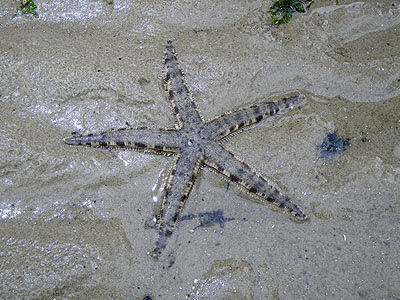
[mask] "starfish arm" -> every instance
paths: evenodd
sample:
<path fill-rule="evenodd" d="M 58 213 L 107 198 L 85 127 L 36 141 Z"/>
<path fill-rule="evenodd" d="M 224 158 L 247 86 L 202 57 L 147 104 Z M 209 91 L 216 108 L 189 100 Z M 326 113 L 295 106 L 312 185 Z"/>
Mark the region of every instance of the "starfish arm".
<path fill-rule="evenodd" d="M 104 147 L 113 148 L 117 147 L 138 150 L 161 152 L 177 152 L 179 148 L 174 146 L 178 133 L 175 129 L 152 129 L 145 127 L 139 127 L 137 128 L 121 128 L 117 130 L 114 130 L 97 134 L 93 134 L 81 135 L 65 138 L 64 142 L 71 145 L 83 145 L 93 147 Z"/>
<path fill-rule="evenodd" d="M 301 220 L 305 220 L 307 217 L 297 205 L 290 201 L 288 197 L 282 195 L 279 189 L 260 175 L 249 166 L 236 157 L 230 152 L 222 148 L 218 151 L 218 155 L 214 155 L 210 158 L 206 158 L 204 162 L 207 166 L 226 176 L 229 180 L 234 182 L 245 188 L 250 194 L 257 195 L 261 200 L 261 204 L 272 203 L 286 210 L 297 219 Z"/>
<path fill-rule="evenodd" d="M 151 254 L 154 258 L 158 257 L 166 246 L 168 237 L 169 237 L 173 234 L 175 226 L 180 216 L 187 199 L 193 186 L 197 173 L 199 172 L 202 161 L 195 155 L 186 153 L 184 154 L 178 154 L 178 155 L 168 179 L 167 184 L 162 203 L 156 207 L 154 212 L 156 223 L 159 229 L 159 238 L 156 243 L 156 247 Z"/>
<path fill-rule="evenodd" d="M 155 212 L 155 217 L 161 233 L 167 236 L 171 235 L 173 233 L 175 225 L 179 218 L 186 201 L 193 186 L 196 176 L 200 170 L 201 160 L 196 154 L 185 153 L 183 154 L 179 154 L 170 174 L 167 183 L 166 188 L 161 206 L 156 207 Z"/>
<path fill-rule="evenodd" d="M 224 114 L 210 121 L 208 125 L 213 127 L 216 134 L 217 139 L 221 139 L 240 129 L 257 123 L 269 116 L 277 114 L 282 114 L 299 105 L 301 101 L 304 97 L 301 95 L 290 97 L 291 98 L 286 98 L 278 102 L 271 102 L 255 105 Z"/>
<path fill-rule="evenodd" d="M 202 120 L 198 111 L 196 103 L 194 102 L 188 89 L 184 81 L 183 71 L 180 69 L 174 49 L 171 41 L 168 41 L 165 53 L 165 69 L 166 67 L 165 79 L 168 96 L 175 114 L 179 127 L 183 127 L 185 123 L 201 122 Z"/>

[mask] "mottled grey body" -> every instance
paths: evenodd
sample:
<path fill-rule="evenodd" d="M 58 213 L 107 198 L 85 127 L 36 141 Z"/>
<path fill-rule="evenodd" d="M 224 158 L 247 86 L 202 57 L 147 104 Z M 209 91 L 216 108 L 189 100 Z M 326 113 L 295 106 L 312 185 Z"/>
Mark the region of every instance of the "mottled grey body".
<path fill-rule="evenodd" d="M 303 97 L 302 95 L 284 99 L 278 102 L 263 103 L 227 113 L 207 122 L 203 120 L 185 84 L 183 74 L 179 66 L 171 41 L 168 41 L 165 56 L 166 75 L 165 79 L 169 98 L 177 120 L 178 128 L 153 129 L 144 127 L 134 128 L 123 128 L 98 134 L 91 134 L 71 137 L 63 140 L 68 144 L 98 147 L 116 147 L 147 151 L 164 154 L 169 153 L 175 154 L 175 162 L 168 179 L 162 203 L 159 207 L 159 211 L 155 212 L 156 223 L 160 232 L 160 238 L 153 254 L 157 256 L 166 245 L 166 240 L 173 232 L 201 165 L 207 166 L 224 175 L 227 179 L 238 184 L 243 187 L 250 193 L 259 197 L 261 202 L 273 203 L 284 209 L 297 219 L 304 220 L 306 216 L 297 205 L 291 202 L 287 197 L 282 195 L 276 187 L 221 145 L 220 140 L 245 127 L 259 122 L 266 117 L 287 111 L 297 105 Z"/>

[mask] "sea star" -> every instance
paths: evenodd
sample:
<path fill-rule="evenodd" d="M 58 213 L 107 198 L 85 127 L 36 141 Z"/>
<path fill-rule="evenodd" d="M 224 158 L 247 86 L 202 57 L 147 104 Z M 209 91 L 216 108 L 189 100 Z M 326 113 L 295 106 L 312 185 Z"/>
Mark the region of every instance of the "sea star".
<path fill-rule="evenodd" d="M 158 154 L 174 154 L 176 158 L 172 170 L 169 175 L 163 199 L 159 211 L 155 212 L 155 223 L 159 230 L 159 237 L 152 255 L 157 256 L 166 245 L 166 240 L 173 232 L 198 173 L 203 165 L 208 167 L 223 175 L 229 180 L 236 183 L 244 188 L 250 193 L 258 197 L 261 203 L 273 203 L 284 209 L 297 219 L 305 220 L 306 216 L 298 206 L 281 194 L 277 187 L 260 175 L 249 166 L 221 145 L 221 140 L 243 128 L 259 122 L 268 116 L 284 112 L 298 105 L 304 97 L 300 95 L 284 99 L 278 102 L 263 103 L 224 114 L 206 122 L 200 114 L 184 81 L 183 72 L 179 67 L 175 52 L 171 41 L 168 41 L 165 53 L 166 74 L 165 79 L 168 94 L 177 122 L 177 128 L 152 129 L 145 127 L 127 127 L 95 134 L 80 135 L 64 139 L 65 143 L 73 145 L 82 145 L 96 147 L 121 148 L 152 152 Z"/>

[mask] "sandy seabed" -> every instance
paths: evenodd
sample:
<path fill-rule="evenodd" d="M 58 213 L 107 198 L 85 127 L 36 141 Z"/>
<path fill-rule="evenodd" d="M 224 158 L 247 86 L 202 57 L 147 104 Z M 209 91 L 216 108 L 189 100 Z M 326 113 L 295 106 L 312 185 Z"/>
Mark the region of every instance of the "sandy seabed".
<path fill-rule="evenodd" d="M 305 15 L 296 15 L 287 25 L 274 26 L 267 13 L 270 1 L 211 1 L 35 1 L 39 16 L 14 16 L 19 2 L 9 0 L 2 3 L 0 15 L 0 294 L 2 299 L 151 299 L 156 300 L 193 299 L 400 299 L 400 51 L 400 5 L 395 1 L 316 1 Z M 260 173 L 276 182 L 293 201 L 301 205 L 310 219 L 304 223 L 292 222 L 281 211 L 260 205 L 249 195 L 205 168 L 198 177 L 184 209 L 184 215 L 194 215 L 179 224 L 159 262 L 146 254 L 154 247 L 158 232 L 144 225 L 152 216 L 154 198 L 160 198 L 173 158 L 129 151 L 71 147 L 61 141 L 73 132 L 88 133 L 126 126 L 172 127 L 175 121 L 165 94 L 163 82 L 163 53 L 168 39 L 173 41 L 187 84 L 206 120 L 233 109 L 300 92 L 306 97 L 306 105 L 278 118 L 272 118 L 230 139 L 224 145 Z M 318 149 L 329 131 L 346 141 L 346 150 L 332 162 L 326 162 Z M 219 211 L 231 222 L 201 227 L 200 213 Z"/>

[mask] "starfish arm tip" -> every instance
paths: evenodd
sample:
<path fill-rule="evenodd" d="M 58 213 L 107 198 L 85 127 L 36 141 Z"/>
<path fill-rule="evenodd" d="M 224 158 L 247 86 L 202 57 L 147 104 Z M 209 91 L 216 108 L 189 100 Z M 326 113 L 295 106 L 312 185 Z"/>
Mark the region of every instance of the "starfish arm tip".
<path fill-rule="evenodd" d="M 305 222 L 310 219 L 309 218 L 309 217 L 301 211 L 299 212 L 292 211 L 291 213 L 292 217 L 294 217 L 297 221 L 301 222 Z"/>
<path fill-rule="evenodd" d="M 63 142 L 67 144 L 72 144 L 70 145 L 75 144 L 76 144 L 76 138 L 74 137 L 70 137 L 66 138 L 63 138 Z"/>

